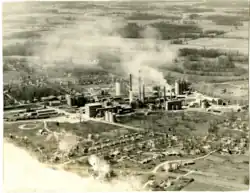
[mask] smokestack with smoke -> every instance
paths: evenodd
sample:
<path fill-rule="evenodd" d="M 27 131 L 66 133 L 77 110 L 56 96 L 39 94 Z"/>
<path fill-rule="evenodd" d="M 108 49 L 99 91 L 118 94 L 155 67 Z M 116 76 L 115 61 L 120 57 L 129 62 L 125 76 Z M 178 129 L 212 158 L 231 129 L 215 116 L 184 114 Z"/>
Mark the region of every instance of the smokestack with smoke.
<path fill-rule="evenodd" d="M 175 57 L 175 53 L 170 50 L 166 44 L 162 45 L 159 45 L 160 33 L 154 28 L 148 27 L 140 34 L 145 38 L 142 40 L 140 39 L 136 44 L 135 40 L 125 39 L 116 34 L 117 31 L 127 23 L 122 20 L 115 21 L 110 18 L 103 18 L 98 17 L 94 25 L 92 21 L 81 20 L 76 22 L 65 34 L 65 29 L 61 28 L 56 30 L 45 39 L 46 45 L 43 50 L 38 53 L 47 65 L 52 65 L 57 68 L 67 67 L 68 66 L 67 62 L 72 58 L 72 63 L 69 68 L 78 67 L 89 69 L 90 68 L 110 70 L 114 73 L 132 74 L 133 76 L 138 77 L 138 71 L 141 70 L 141 77 L 145 82 L 146 84 L 154 82 L 155 84 L 166 85 L 167 83 L 162 72 L 157 69 L 162 65 L 170 65 Z M 138 48 L 138 42 L 140 46 Z"/>
<path fill-rule="evenodd" d="M 132 91 L 132 74 L 129 74 L 129 91 Z"/>
<path fill-rule="evenodd" d="M 166 86 L 164 86 L 163 89 L 163 95 L 165 101 L 166 99 Z"/>
<path fill-rule="evenodd" d="M 142 102 L 146 101 L 145 100 L 145 84 L 143 84 L 142 87 Z"/>
<path fill-rule="evenodd" d="M 92 167 L 93 171 L 97 173 L 98 176 L 97 179 L 104 179 L 109 176 L 109 175 L 111 171 L 110 165 L 103 159 L 101 159 L 95 155 L 91 155 L 89 158 L 89 163 Z"/>
<path fill-rule="evenodd" d="M 58 146 L 59 150 L 63 152 L 68 153 L 78 144 L 78 137 L 70 133 L 67 133 L 63 135 L 59 142 Z"/>
<path fill-rule="evenodd" d="M 138 91 L 139 99 L 141 102 L 142 98 L 141 87 L 141 78 L 140 71 L 139 69 L 138 78 Z"/>

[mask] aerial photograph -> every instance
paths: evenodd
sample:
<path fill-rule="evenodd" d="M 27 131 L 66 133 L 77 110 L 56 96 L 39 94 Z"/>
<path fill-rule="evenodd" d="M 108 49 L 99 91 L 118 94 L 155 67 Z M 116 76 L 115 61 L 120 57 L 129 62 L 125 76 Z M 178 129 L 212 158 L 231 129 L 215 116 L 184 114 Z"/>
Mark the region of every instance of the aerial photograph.
<path fill-rule="evenodd" d="M 100 0 L 96 1 L 52 1 L 2 2 L 3 104 L 3 187 L 5 192 L 67 192 L 152 191 L 247 191 L 249 187 L 249 109 L 248 93 L 249 75 L 248 73 L 249 9 L 248 0 L 116 0 L 110 1 Z"/>

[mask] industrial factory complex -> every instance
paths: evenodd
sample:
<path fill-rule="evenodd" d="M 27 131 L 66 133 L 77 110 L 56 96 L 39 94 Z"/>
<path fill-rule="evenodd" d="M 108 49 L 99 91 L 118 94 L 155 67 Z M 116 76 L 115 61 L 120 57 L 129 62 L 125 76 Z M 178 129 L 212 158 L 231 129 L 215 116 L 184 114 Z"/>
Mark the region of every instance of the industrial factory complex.
<path fill-rule="evenodd" d="M 222 179 L 211 174 L 211 169 L 216 168 L 216 176 L 225 175 L 220 173 L 221 156 L 235 155 L 244 157 L 248 149 L 249 129 L 245 116 L 249 106 L 233 105 L 228 101 L 198 93 L 192 87 L 192 83 L 184 79 L 177 80 L 171 85 L 166 82 L 161 84 L 144 81 L 139 71 L 137 75 L 129 74 L 123 79 L 118 78 L 108 86 L 89 86 L 82 93 L 71 90 L 62 95 L 43 97 L 38 100 L 24 104 L 15 100 L 16 105 L 9 105 L 4 107 L 5 130 L 4 134 L 6 138 L 14 143 L 30 149 L 41 161 L 54 168 L 65 169 L 83 175 L 91 176 L 95 179 L 108 181 L 120 175 L 134 175 L 141 180 L 141 190 L 180 190 L 190 186 L 203 184 L 216 187 L 223 185 L 225 190 L 243 190 L 247 186 L 243 184 L 234 184 L 228 179 Z M 212 168 L 202 164 L 210 164 L 210 158 L 216 164 Z M 4 94 L 6 98 L 11 98 L 7 91 Z M 246 168 L 245 162 L 240 164 Z M 237 174 L 237 170 L 234 170 L 233 174 Z"/>
<path fill-rule="evenodd" d="M 245 191 L 249 189 L 249 90 L 248 86 L 249 74 L 249 52 L 247 48 L 249 36 L 249 7 L 246 0 L 186 0 L 148 1 L 134 1 L 87 1 L 19 2 L 3 3 L 3 69 L 4 169 L 4 192 L 54 192 L 76 192 L 113 191 L 118 192 L 129 191 Z"/>
<path fill-rule="evenodd" d="M 36 107 L 31 108 L 27 108 L 29 105 L 19 105 L 17 106 L 24 110 L 19 110 L 17 114 L 9 116 L 6 112 L 5 120 L 17 120 L 38 119 L 59 116 L 63 114 L 59 109 L 69 113 L 78 113 L 86 118 L 101 118 L 106 121 L 111 122 L 116 122 L 116 117 L 130 115 L 138 111 L 146 113 L 150 113 L 162 111 L 181 111 L 192 110 L 203 111 L 213 113 L 220 113 L 234 111 L 239 112 L 247 108 L 246 107 L 234 105 L 230 105 L 228 101 L 224 101 L 221 99 L 205 96 L 192 90 L 191 83 L 186 80 L 176 80 L 173 86 L 168 84 L 162 85 L 152 84 L 148 85 L 144 83 L 139 71 L 137 78 L 130 74 L 129 75 L 128 81 L 118 81 L 114 82 L 113 87 L 108 89 L 96 88 L 89 88 L 90 92 L 84 93 L 69 93 L 62 96 L 55 96 L 43 97 L 40 102 L 35 103 Z M 5 107 L 6 110 L 17 107 Z"/>

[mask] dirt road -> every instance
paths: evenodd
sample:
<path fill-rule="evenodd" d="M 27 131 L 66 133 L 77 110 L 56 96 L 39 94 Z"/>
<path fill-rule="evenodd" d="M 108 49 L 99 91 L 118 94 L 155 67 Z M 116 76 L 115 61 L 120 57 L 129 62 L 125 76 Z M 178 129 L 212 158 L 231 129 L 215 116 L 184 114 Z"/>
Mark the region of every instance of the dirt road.
<path fill-rule="evenodd" d="M 213 153 L 217 151 L 215 150 L 213 151 L 212 151 L 209 153 L 203 156 L 192 159 L 182 160 L 176 160 L 166 161 L 162 163 L 161 163 L 155 167 L 152 171 L 152 173 L 156 173 L 161 167 L 169 163 L 182 162 L 193 161 L 206 158 L 207 157 Z"/>

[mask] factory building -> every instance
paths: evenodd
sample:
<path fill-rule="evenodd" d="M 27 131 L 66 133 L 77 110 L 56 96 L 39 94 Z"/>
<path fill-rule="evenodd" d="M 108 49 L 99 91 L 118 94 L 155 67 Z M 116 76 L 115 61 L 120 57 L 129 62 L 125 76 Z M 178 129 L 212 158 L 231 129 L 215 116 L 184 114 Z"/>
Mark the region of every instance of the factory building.
<path fill-rule="evenodd" d="M 19 115 L 18 118 L 19 120 L 30 119 L 36 119 L 49 118 L 54 116 L 58 116 L 58 112 L 56 110 L 52 109 L 39 109 L 29 112 L 24 113 Z"/>
<path fill-rule="evenodd" d="M 183 95 L 187 90 L 188 92 L 189 87 L 189 83 L 187 81 L 183 80 L 177 80 L 175 83 L 175 94 L 178 95 Z"/>
<path fill-rule="evenodd" d="M 41 101 L 44 102 L 51 101 L 58 100 L 56 96 L 50 95 L 52 96 L 45 97 L 41 97 Z"/>
<path fill-rule="evenodd" d="M 206 100 L 201 100 L 200 103 L 200 107 L 204 109 L 208 108 L 210 106 L 209 102 L 205 99 Z"/>
<path fill-rule="evenodd" d="M 42 110 L 37 110 L 36 113 L 39 118 L 45 116 L 49 116 L 56 115 L 59 113 L 53 109 L 40 109 Z"/>
<path fill-rule="evenodd" d="M 57 106 L 61 105 L 61 101 L 57 100 L 53 101 L 49 101 L 49 106 Z"/>
<path fill-rule="evenodd" d="M 98 113 L 97 110 L 97 109 L 102 108 L 102 104 L 100 103 L 88 103 L 90 104 L 86 104 L 85 107 L 85 113 L 88 117 L 92 118 L 96 117 L 97 113 Z"/>
<path fill-rule="evenodd" d="M 167 111 L 172 110 L 181 110 L 182 108 L 182 100 L 176 100 L 174 101 L 167 101 L 166 104 L 165 108 Z"/>
<path fill-rule="evenodd" d="M 67 95 L 65 96 L 67 103 L 67 105 L 72 106 L 76 106 L 80 107 L 85 105 L 87 101 L 87 99 L 82 95 Z"/>

